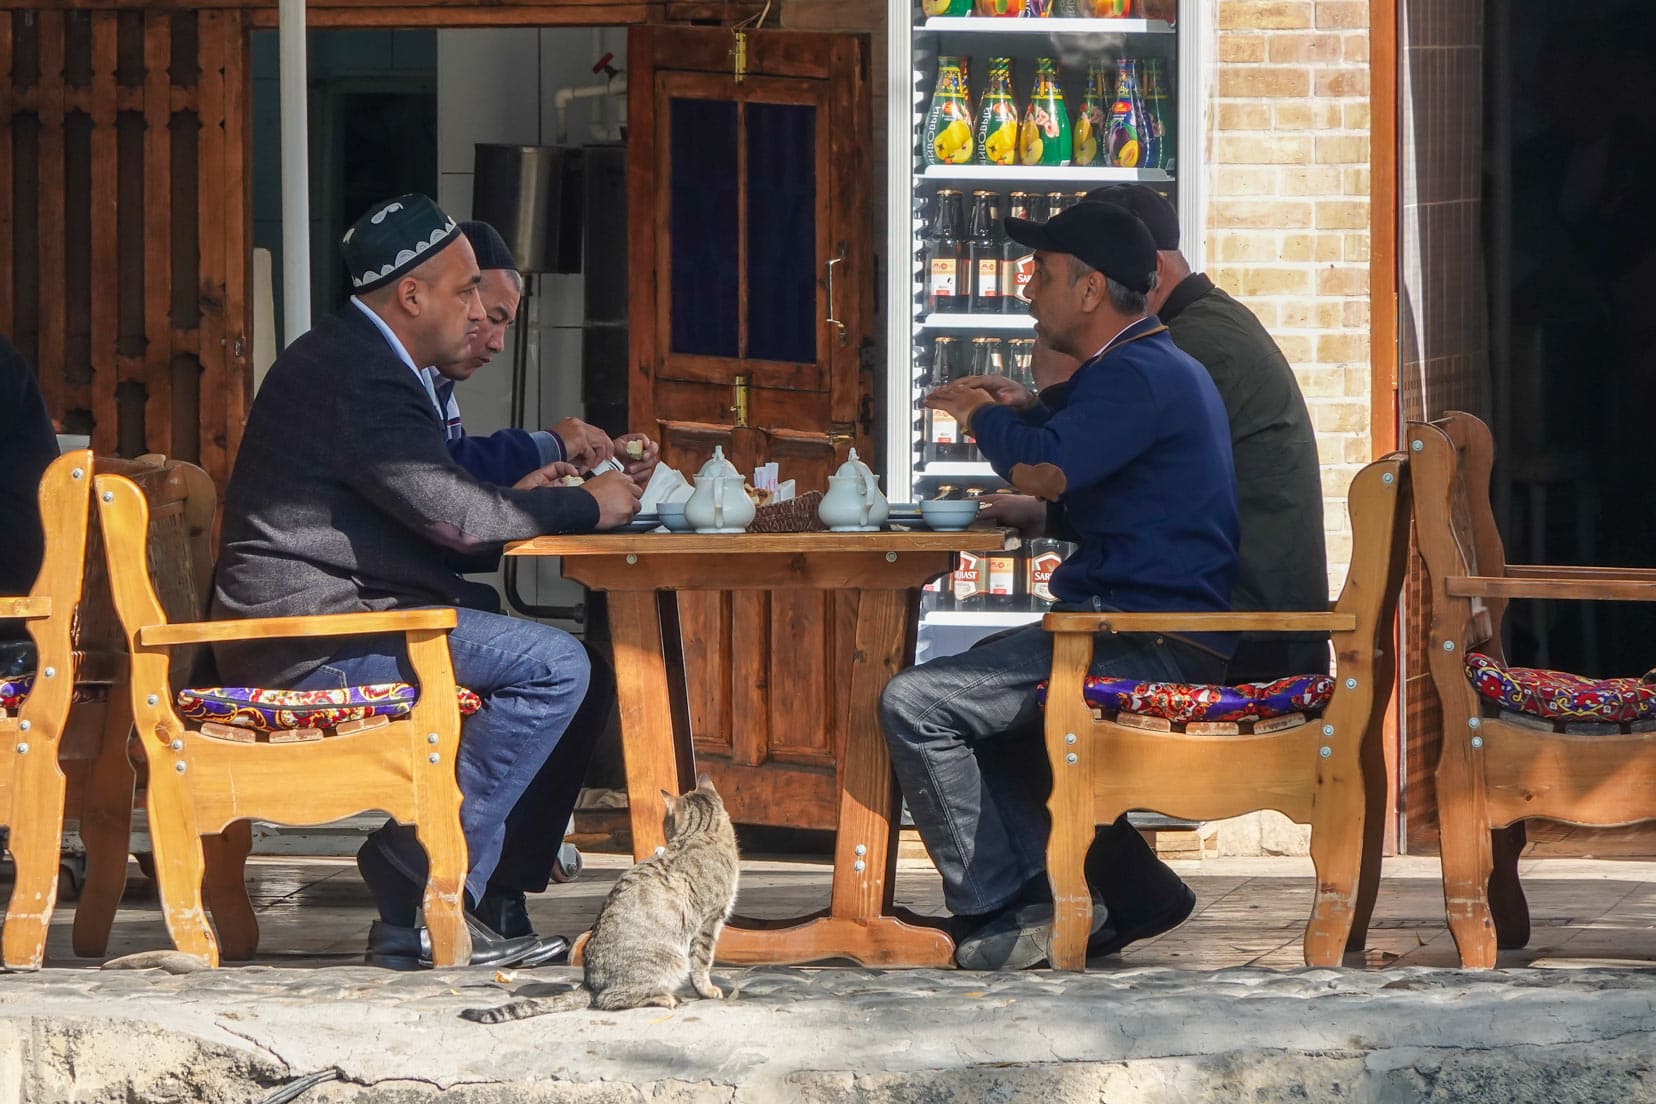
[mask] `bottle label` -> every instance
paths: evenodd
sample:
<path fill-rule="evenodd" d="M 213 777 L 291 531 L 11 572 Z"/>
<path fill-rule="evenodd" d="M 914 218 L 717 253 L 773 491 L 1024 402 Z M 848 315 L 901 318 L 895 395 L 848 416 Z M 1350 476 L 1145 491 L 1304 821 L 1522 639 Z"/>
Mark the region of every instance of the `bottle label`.
<path fill-rule="evenodd" d="M 953 576 L 953 590 L 956 601 L 961 603 L 986 592 L 984 585 L 984 562 L 982 557 L 968 552 L 960 552 L 958 556 L 957 566 Z"/>
<path fill-rule="evenodd" d="M 995 554 L 988 557 L 988 594 L 1012 596 L 1016 591 L 1015 581 L 1015 556 Z"/>
<path fill-rule="evenodd" d="M 977 264 L 977 281 L 975 293 L 978 298 L 993 298 L 998 297 L 999 275 L 1000 264 L 998 260 L 979 260 Z"/>
<path fill-rule="evenodd" d="M 1011 278 L 1008 284 L 1008 293 L 1027 302 L 1028 298 L 1026 289 L 1034 274 L 1035 262 L 1033 253 L 1017 258 L 1011 262 Z"/>
<path fill-rule="evenodd" d="M 1029 593 L 1042 602 L 1053 603 L 1055 598 L 1050 588 L 1050 583 L 1053 573 L 1063 561 L 1061 556 L 1056 552 L 1043 552 L 1031 558 L 1029 562 Z"/>
<path fill-rule="evenodd" d="M 931 410 L 932 441 L 935 445 L 952 445 L 957 443 L 959 438 L 957 421 L 948 413 L 941 410 Z"/>
<path fill-rule="evenodd" d="M 929 292 L 932 297 L 945 296 L 952 296 L 956 294 L 958 262 L 955 258 L 939 258 L 930 261 L 930 275 Z"/>

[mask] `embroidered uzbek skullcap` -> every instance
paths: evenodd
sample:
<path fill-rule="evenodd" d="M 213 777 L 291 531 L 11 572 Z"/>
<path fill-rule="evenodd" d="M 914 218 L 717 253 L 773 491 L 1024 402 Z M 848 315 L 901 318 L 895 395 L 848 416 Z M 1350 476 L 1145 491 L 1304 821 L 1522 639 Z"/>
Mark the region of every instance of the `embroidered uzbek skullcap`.
<path fill-rule="evenodd" d="M 478 220 L 467 220 L 460 223 L 460 228 L 472 246 L 476 256 L 480 270 L 503 269 L 517 270 L 517 264 L 501 234 L 489 223 Z"/>
<path fill-rule="evenodd" d="M 377 204 L 359 218 L 345 233 L 341 242 L 341 252 L 351 278 L 353 293 L 365 293 L 387 284 L 420 264 L 460 237 L 458 224 L 425 195 L 413 193 Z"/>

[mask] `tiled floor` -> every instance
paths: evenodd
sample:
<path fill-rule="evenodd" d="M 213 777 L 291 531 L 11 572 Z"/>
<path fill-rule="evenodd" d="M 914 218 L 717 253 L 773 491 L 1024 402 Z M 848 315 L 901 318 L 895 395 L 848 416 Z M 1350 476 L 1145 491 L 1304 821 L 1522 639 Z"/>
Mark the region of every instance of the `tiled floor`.
<path fill-rule="evenodd" d="M 1119 961 L 1205 970 L 1254 965 L 1290 969 L 1302 965 L 1300 942 L 1313 888 L 1309 859 L 1236 858 L 1173 864 L 1198 893 L 1198 911 L 1187 924 L 1161 938 L 1136 945 Z M 1656 965 L 1656 861 L 1542 858 L 1525 860 L 1521 870 L 1531 906 L 1534 932 L 1528 948 L 1501 955 L 1501 966 Z M 249 866 L 262 932 L 260 963 L 332 965 L 358 961 L 374 909 L 349 859 L 256 857 Z M 1387 862 L 1366 955 L 1347 964 L 1453 966 L 1457 961 L 1444 921 L 1437 860 L 1401 857 Z M 753 916 L 780 917 L 808 912 L 827 905 L 830 867 L 824 862 L 751 858 L 744 865 L 740 911 Z M 589 854 L 582 877 L 530 900 L 538 930 L 574 934 L 588 926 L 603 895 L 628 860 L 619 854 Z M 113 956 L 170 946 L 152 891 L 135 866 L 108 953 Z M 924 913 L 942 911 L 937 875 L 924 860 L 903 859 L 898 870 L 897 901 Z M 73 910 L 60 904 L 49 941 L 47 966 L 70 967 L 95 963 L 74 958 L 68 937 Z"/>

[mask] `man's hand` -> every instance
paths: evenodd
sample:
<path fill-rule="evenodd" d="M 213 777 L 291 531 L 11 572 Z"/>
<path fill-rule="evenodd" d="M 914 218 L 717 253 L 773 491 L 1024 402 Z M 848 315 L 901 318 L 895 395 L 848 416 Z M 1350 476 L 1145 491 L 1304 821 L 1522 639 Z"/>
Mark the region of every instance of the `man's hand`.
<path fill-rule="evenodd" d="M 1034 496 L 1011 494 L 994 494 L 981 497 L 978 518 L 1016 529 L 1026 538 L 1032 538 L 1043 534 L 1046 521 L 1046 504 Z"/>
<path fill-rule="evenodd" d="M 1002 376 L 988 375 L 975 375 L 961 378 L 951 382 L 952 384 L 974 387 L 985 391 L 990 394 L 996 403 L 1010 407 L 1021 413 L 1033 406 L 1036 401 L 1036 395 L 1022 384 Z"/>
<path fill-rule="evenodd" d="M 659 461 L 659 446 L 643 433 L 621 435 L 614 440 L 614 456 L 623 463 L 625 473 L 641 487 L 647 485 Z M 635 447 L 638 454 L 634 455 Z"/>
<path fill-rule="evenodd" d="M 600 530 L 612 529 L 631 521 L 637 513 L 642 492 L 638 484 L 626 473 L 615 471 L 607 471 L 587 480 L 583 487 L 598 503 L 600 515 L 596 528 Z"/>
<path fill-rule="evenodd" d="M 574 465 L 564 461 L 555 461 L 528 473 L 513 485 L 514 489 L 523 490 L 541 487 L 560 485 L 560 481 L 566 477 L 579 478 L 579 473 Z"/>
<path fill-rule="evenodd" d="M 611 458 L 615 450 L 613 442 L 603 431 L 579 419 L 566 417 L 555 424 L 551 429 L 564 443 L 567 460 L 575 465 L 582 471 L 589 471 Z"/>
<path fill-rule="evenodd" d="M 995 404 L 995 399 L 987 390 L 960 380 L 946 384 L 930 392 L 923 402 L 927 408 L 942 410 L 954 417 L 964 430 L 969 425 L 972 414 L 981 407 Z"/>

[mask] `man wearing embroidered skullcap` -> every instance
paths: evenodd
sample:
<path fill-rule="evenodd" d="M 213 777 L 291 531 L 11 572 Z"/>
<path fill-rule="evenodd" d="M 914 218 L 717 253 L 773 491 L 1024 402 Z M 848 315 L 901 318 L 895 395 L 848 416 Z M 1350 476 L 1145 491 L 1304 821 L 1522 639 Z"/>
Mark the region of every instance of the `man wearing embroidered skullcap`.
<path fill-rule="evenodd" d="M 455 565 L 498 553 L 504 542 L 541 535 L 615 528 L 636 514 L 640 488 L 621 471 L 600 475 L 575 488 L 546 484 L 572 467 L 559 463 L 514 487 L 481 482 L 451 460 L 426 366 L 461 360 L 484 319 L 476 254 L 456 223 L 426 196 L 412 194 L 375 204 L 345 232 L 341 248 L 354 291 L 351 300 L 281 352 L 255 398 L 225 497 L 212 608 L 215 617 L 257 618 L 431 607 L 455 607 L 458 623 L 447 639 L 457 682 L 481 695 L 483 708 L 464 721 L 456 775 L 463 797 L 460 816 L 470 862 L 464 892 L 475 965 L 534 965 L 568 952 L 562 938 L 502 937 L 474 916 L 503 847 L 508 813 L 560 741 L 587 690 L 589 666 L 580 642 L 553 627 L 501 616 L 494 588 L 464 579 Z M 220 676 L 231 684 L 309 690 L 413 681 L 401 637 L 339 637 L 216 645 Z M 389 823 L 367 839 L 356 857 L 382 917 L 371 927 L 366 961 L 407 970 L 430 964 L 429 937 L 416 921 L 428 864 L 411 828 Z"/>
<path fill-rule="evenodd" d="M 630 433 L 611 439 L 600 429 L 575 417 L 562 418 L 548 430 L 532 431 L 509 427 L 485 436 L 465 432 L 454 384 L 467 380 L 504 348 L 506 331 L 515 320 L 525 285 L 507 244 L 491 224 L 473 220 L 458 224 L 474 249 L 482 275 L 479 291 L 486 315 L 462 360 L 427 368 L 444 421 L 450 456 L 480 480 L 509 485 L 553 461 L 565 460 L 586 472 L 613 458 L 642 486 L 647 484 L 658 460 L 658 447 L 645 433 Z"/>
<path fill-rule="evenodd" d="M 1083 201 L 1043 223 L 1008 218 L 1008 237 L 1036 251 L 1028 294 L 1039 340 L 1082 362 L 1062 395 L 1003 397 L 974 377 L 941 386 L 926 397 L 925 406 L 950 412 L 971 434 L 997 474 L 1047 503 L 1060 534 L 1080 545 L 1050 578 L 1058 609 L 1226 612 L 1237 564 L 1237 507 L 1224 406 L 1203 367 L 1176 347 L 1146 306 L 1156 282 L 1156 245 L 1142 221 L 1119 207 Z M 1021 970 L 1045 960 L 1053 915 L 1051 888 L 1044 868 L 1048 826 L 1042 790 L 1050 788 L 1037 688 L 1050 676 L 1052 635 L 1032 624 L 896 674 L 882 693 L 879 712 L 895 771 L 919 832 L 942 879 L 960 968 Z M 1210 682 L 1221 680 L 1235 641 L 1229 633 L 1101 634 L 1094 639 L 1091 675 L 1139 681 Z M 1094 886 L 1089 956 L 1110 953 L 1131 936 Z"/>

